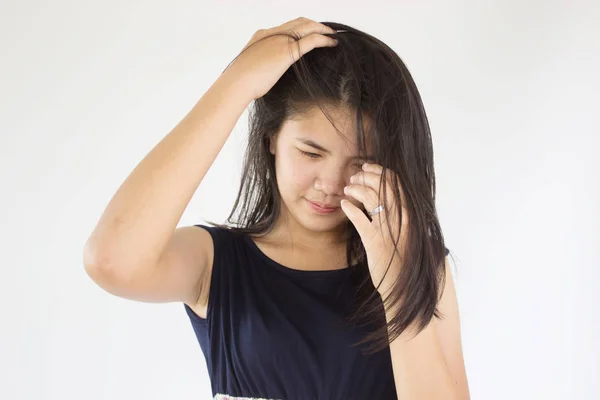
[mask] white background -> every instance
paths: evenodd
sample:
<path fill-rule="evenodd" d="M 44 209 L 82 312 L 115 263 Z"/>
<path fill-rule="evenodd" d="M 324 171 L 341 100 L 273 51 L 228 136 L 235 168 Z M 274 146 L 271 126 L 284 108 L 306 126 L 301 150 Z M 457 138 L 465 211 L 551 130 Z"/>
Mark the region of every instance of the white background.
<path fill-rule="evenodd" d="M 407 64 L 420 89 L 431 124 L 434 143 L 440 221 L 456 263 L 466 365 L 473 399 L 600 399 L 599 230 L 600 181 L 599 140 L 600 3 L 592 1 L 378 1 L 224 2 L 181 1 L 3 1 L 0 10 L 0 146 L 2 275 L 1 280 L 0 399 L 209 399 L 211 392 L 204 359 L 182 304 L 145 304 L 117 298 L 101 290 L 85 274 L 82 263 L 82 247 L 109 199 L 136 164 L 189 110 L 255 32 L 300 16 L 348 24 L 377 36 L 394 48 Z M 225 218 L 236 194 L 246 121 L 245 113 L 186 211 L 180 226 Z"/>

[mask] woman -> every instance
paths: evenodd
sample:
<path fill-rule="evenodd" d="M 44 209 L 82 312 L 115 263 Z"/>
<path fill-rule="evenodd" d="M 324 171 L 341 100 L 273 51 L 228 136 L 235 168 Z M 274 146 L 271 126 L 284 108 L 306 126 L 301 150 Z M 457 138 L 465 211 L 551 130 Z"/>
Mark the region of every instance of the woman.
<path fill-rule="evenodd" d="M 436 214 L 433 152 L 427 119 L 416 86 L 400 58 L 380 40 L 348 26 L 299 18 L 274 28 L 259 31 L 186 116 L 136 167 L 114 196 L 88 240 L 84 252 L 85 270 L 102 288 L 120 297 L 150 302 L 183 302 L 206 358 L 214 399 L 468 399 L 469 395 L 461 347 L 458 309 L 443 237 Z M 250 134 L 239 195 L 226 227 L 216 224 L 176 228 L 181 216 L 241 114 L 251 103 Z"/>

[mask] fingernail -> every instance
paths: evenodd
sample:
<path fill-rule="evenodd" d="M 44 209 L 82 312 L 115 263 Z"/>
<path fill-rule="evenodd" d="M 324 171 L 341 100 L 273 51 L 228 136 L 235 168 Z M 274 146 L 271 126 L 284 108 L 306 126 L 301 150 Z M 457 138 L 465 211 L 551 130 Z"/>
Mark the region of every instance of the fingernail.
<path fill-rule="evenodd" d="M 367 169 L 369 165 L 369 163 L 363 163 L 362 168 L 363 169 Z"/>
<path fill-rule="evenodd" d="M 350 181 L 351 183 L 355 183 L 356 179 L 356 177 L 354 174 L 352 177 L 351 175 Z"/>

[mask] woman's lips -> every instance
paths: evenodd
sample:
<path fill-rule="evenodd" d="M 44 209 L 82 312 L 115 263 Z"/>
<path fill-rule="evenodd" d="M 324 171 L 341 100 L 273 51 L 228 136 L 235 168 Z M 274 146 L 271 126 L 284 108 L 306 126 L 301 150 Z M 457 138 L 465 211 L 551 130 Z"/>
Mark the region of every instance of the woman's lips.
<path fill-rule="evenodd" d="M 322 207 L 317 204 L 312 202 L 309 200 L 307 200 L 312 209 L 321 214 L 330 214 L 334 212 L 340 208 L 338 207 Z"/>

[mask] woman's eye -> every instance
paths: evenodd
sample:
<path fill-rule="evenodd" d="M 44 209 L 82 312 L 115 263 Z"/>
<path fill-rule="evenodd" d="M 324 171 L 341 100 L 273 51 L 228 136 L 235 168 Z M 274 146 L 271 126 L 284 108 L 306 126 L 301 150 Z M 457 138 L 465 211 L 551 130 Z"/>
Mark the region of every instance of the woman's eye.
<path fill-rule="evenodd" d="M 319 158 L 320 156 L 319 154 L 313 153 L 308 152 L 300 150 L 301 153 L 306 156 L 310 158 Z"/>

